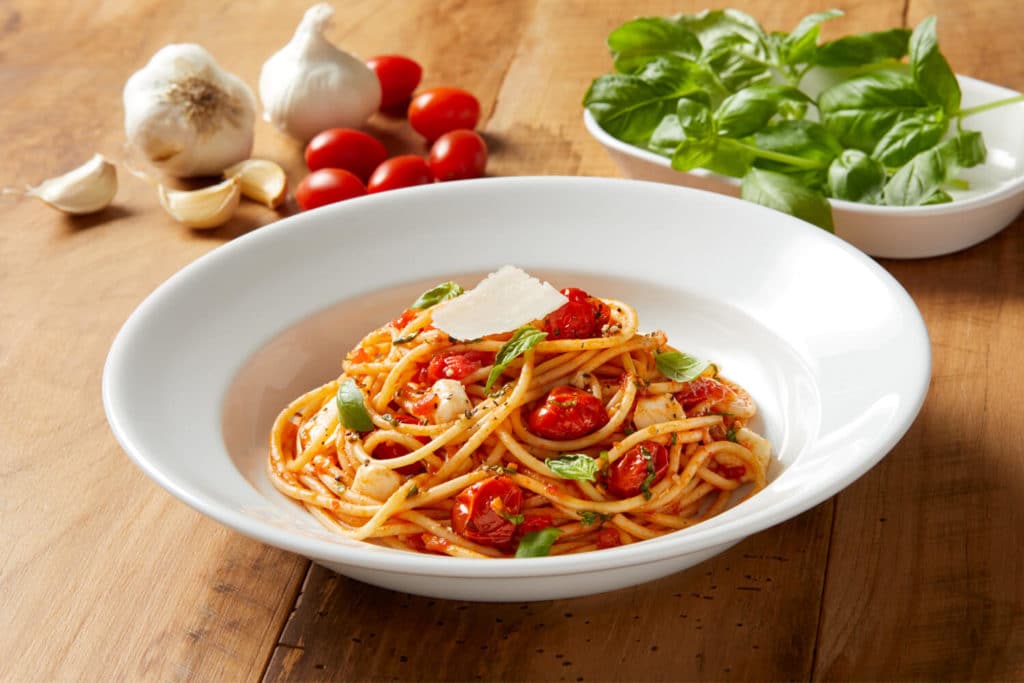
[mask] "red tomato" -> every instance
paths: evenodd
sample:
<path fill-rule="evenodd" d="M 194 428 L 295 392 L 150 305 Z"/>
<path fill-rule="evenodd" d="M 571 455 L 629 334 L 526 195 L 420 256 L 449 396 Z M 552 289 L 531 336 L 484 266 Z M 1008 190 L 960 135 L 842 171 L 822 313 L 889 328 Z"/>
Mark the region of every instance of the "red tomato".
<path fill-rule="evenodd" d="M 463 490 L 457 497 L 451 513 L 452 528 L 457 533 L 470 540 L 481 544 L 499 547 L 507 545 L 515 535 L 516 524 L 508 518 L 518 514 L 522 504 L 522 490 L 506 477 L 493 477 L 479 482 Z"/>
<path fill-rule="evenodd" d="M 730 466 L 720 465 L 713 470 L 715 471 L 723 477 L 727 479 L 741 479 L 746 472 L 746 467 L 743 465 Z"/>
<path fill-rule="evenodd" d="M 474 129 L 479 119 L 480 111 L 479 101 L 471 94 L 458 88 L 440 87 L 422 91 L 413 98 L 408 108 L 408 118 L 412 127 L 431 143 L 447 132 L 460 129 Z"/>
<path fill-rule="evenodd" d="M 437 181 L 444 181 L 477 178 L 484 174 L 487 161 L 487 147 L 483 139 L 476 133 L 471 130 L 460 129 L 446 133 L 438 138 L 431 147 L 429 158 L 430 169 Z"/>
<path fill-rule="evenodd" d="M 588 392 L 569 386 L 555 386 L 549 393 L 544 402 L 528 415 L 528 427 L 531 432 L 543 438 L 555 440 L 569 440 L 578 438 L 594 432 L 608 423 L 609 417 L 601 401 Z"/>
<path fill-rule="evenodd" d="M 621 539 L 617 530 L 609 527 L 601 529 L 597 535 L 597 544 L 598 548 L 609 548 L 621 545 Z"/>
<path fill-rule="evenodd" d="M 577 288 L 567 288 L 560 291 L 570 301 L 544 318 L 543 324 L 549 339 L 583 339 L 601 336 L 603 327 L 610 322 L 610 309 L 598 298 L 589 296 L 585 291 Z"/>
<path fill-rule="evenodd" d="M 380 164 L 372 174 L 367 185 L 368 192 L 373 193 L 431 183 L 435 180 L 425 159 L 416 155 L 400 155 L 387 160 Z"/>
<path fill-rule="evenodd" d="M 437 396 L 432 392 L 428 392 L 410 406 L 410 412 L 419 417 L 429 417 L 435 413 L 437 408 L 438 402 Z"/>
<path fill-rule="evenodd" d="M 648 489 L 665 477 L 668 467 L 668 452 L 661 444 L 650 441 L 644 441 L 632 448 L 611 464 L 606 479 L 607 490 L 620 498 L 627 498 L 638 495 L 645 490 L 644 481 Z"/>
<path fill-rule="evenodd" d="M 719 381 L 709 377 L 699 377 L 685 384 L 683 389 L 676 393 L 675 397 L 685 410 L 707 401 L 716 403 L 735 394 L 731 388 Z"/>
<path fill-rule="evenodd" d="M 419 309 L 410 308 L 405 310 L 401 315 L 391 320 L 389 324 L 396 329 L 401 330 L 421 312 Z"/>
<path fill-rule="evenodd" d="M 516 535 L 520 536 L 552 526 L 552 518 L 548 515 L 525 514 L 523 523 L 517 527 Z"/>
<path fill-rule="evenodd" d="M 392 459 L 403 456 L 412 451 L 400 444 L 392 442 L 385 442 L 375 447 L 372 453 L 373 457 L 379 459 Z M 412 475 L 423 471 L 423 466 L 422 462 L 418 462 L 398 468 L 395 471 L 401 474 Z M 393 416 L 397 422 L 408 424 L 419 424 L 418 420 L 410 416 L 398 414 Z M 429 440 L 424 437 L 416 437 L 422 443 L 427 443 Z"/>
<path fill-rule="evenodd" d="M 382 111 L 391 109 L 398 105 L 407 103 L 422 77 L 422 68 L 417 62 L 404 56 L 396 55 L 380 55 L 367 60 L 367 64 L 376 74 L 380 82 L 382 95 L 380 108 Z"/>
<path fill-rule="evenodd" d="M 432 384 L 440 379 L 455 379 L 460 381 L 486 365 L 494 363 L 495 354 L 487 352 L 473 351 L 468 352 L 444 354 L 433 357 L 427 367 L 426 381 Z"/>
<path fill-rule="evenodd" d="M 340 128 L 333 128 L 324 131 L 312 138 L 305 149 L 305 160 L 310 170 L 314 171 L 324 168 L 338 168 L 348 170 L 360 178 L 365 184 L 376 167 L 387 158 L 387 151 L 383 144 L 375 138 L 359 130 Z"/>
<path fill-rule="evenodd" d="M 297 187 L 295 193 L 295 198 L 301 209 L 307 210 L 351 198 L 366 195 L 367 188 L 357 176 L 344 169 L 325 168 L 313 172 L 304 178 Z"/>

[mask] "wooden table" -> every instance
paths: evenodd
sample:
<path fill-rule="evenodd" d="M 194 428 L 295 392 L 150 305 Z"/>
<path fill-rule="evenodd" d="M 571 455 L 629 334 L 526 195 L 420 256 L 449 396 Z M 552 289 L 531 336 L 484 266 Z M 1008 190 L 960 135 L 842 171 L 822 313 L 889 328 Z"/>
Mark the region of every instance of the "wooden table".
<path fill-rule="evenodd" d="M 279 217 L 250 203 L 225 228 L 203 233 L 181 228 L 163 214 L 150 187 L 123 173 L 116 205 L 94 217 L 69 219 L 30 199 L 0 197 L 0 531 L 0 680 L 496 679 L 589 681 L 703 679 L 1024 679 L 1024 429 L 1019 394 L 1024 381 L 1024 220 L 967 252 L 942 258 L 882 263 L 907 288 L 923 312 L 933 340 L 934 371 L 930 393 L 916 425 L 880 465 L 833 499 L 693 569 L 640 587 L 576 600 L 501 605 L 446 602 L 385 591 L 331 574 L 304 559 L 244 538 L 174 500 L 129 462 L 108 429 L 100 400 L 102 363 L 114 335 L 135 306 L 165 278 L 214 247 Z M 580 99 L 590 79 L 610 68 L 603 40 L 613 27 L 632 16 L 699 10 L 693 0 L 333 0 L 339 17 L 331 38 L 361 55 L 404 52 L 424 64 L 426 85 L 458 84 L 480 97 L 493 175 L 554 174 L 617 175 L 606 154 L 581 126 Z M 255 86 L 262 61 L 288 39 L 306 4 L 199 0 L 86 3 L 0 0 L 0 186 L 35 182 L 78 165 L 96 151 L 123 158 L 121 91 L 125 79 L 166 42 L 203 43 L 229 69 Z M 847 16 L 826 27 L 825 36 L 913 24 L 937 13 L 942 44 L 956 71 L 1024 91 L 1024 48 L 1018 29 L 1022 7 L 1012 0 L 847 0 Z M 735 2 L 770 28 L 790 29 L 801 16 L 824 6 L 807 0 Z M 254 155 L 280 161 L 295 183 L 304 175 L 300 148 L 260 122 Z M 392 150 L 423 151 L 403 122 L 373 122 Z"/>

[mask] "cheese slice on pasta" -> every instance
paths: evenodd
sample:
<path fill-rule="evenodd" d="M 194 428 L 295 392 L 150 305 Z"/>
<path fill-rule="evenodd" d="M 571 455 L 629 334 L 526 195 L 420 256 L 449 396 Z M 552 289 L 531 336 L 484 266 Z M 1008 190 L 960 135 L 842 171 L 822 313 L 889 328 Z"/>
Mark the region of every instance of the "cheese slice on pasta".
<path fill-rule="evenodd" d="M 434 326 L 457 339 L 465 340 L 476 339 L 486 335 L 512 331 L 533 320 L 541 318 L 567 303 L 568 299 L 548 283 L 540 281 L 515 266 L 508 265 L 489 275 L 474 288 L 440 306 L 433 312 L 432 321 Z"/>

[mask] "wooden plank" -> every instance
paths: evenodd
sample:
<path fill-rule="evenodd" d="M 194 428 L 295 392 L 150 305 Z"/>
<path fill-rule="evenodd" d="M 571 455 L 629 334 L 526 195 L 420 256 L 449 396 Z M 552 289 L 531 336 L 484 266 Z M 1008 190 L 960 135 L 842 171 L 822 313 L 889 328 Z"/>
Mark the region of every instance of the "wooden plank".
<path fill-rule="evenodd" d="M 769 680 L 806 678 L 810 668 L 832 504 L 826 503 L 781 526 L 749 538 L 722 555 L 693 569 L 639 587 L 577 599 L 524 603 L 475 603 L 429 599 L 377 588 L 339 576 L 315 564 L 267 672 L 267 680 L 449 680 L 582 681 L 613 680 Z"/>
<path fill-rule="evenodd" d="M 838 496 L 815 679 L 850 679 L 1019 680 L 1024 677 L 1024 595 L 1020 579 L 1024 572 L 1024 509 L 1021 504 L 1024 463 L 1021 458 L 1019 392 L 1024 376 L 1019 360 L 1019 340 L 1024 329 L 1024 218 L 996 237 L 961 254 L 931 260 L 883 263 L 918 302 L 930 330 L 933 354 L 932 383 L 924 411 L 906 438 L 880 466 Z M 1024 49 L 1013 32 L 1000 28 L 1014 24 L 1020 8 L 1011 3 L 988 1 L 966 4 L 936 0 L 912 0 L 907 17 L 912 26 L 931 13 L 938 16 L 940 43 L 955 70 L 1019 90 L 1024 89 Z"/>

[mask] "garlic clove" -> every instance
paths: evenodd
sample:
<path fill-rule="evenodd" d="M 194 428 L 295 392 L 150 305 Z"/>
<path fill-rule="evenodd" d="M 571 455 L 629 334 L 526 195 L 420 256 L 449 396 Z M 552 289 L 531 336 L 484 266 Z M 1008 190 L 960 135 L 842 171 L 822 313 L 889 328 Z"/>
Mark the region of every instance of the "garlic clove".
<path fill-rule="evenodd" d="M 284 200 L 287 194 L 287 177 L 283 169 L 272 161 L 260 159 L 249 159 L 234 165 L 224 171 L 224 177 L 229 178 L 239 178 L 241 195 L 264 204 L 272 209 L 276 209 Z"/>
<path fill-rule="evenodd" d="M 82 215 L 97 212 L 107 207 L 113 199 L 118 189 L 116 167 L 100 154 L 96 154 L 84 164 L 60 176 L 43 181 L 39 186 L 28 188 L 26 194 L 39 199 L 53 207 L 72 215 Z"/>
<path fill-rule="evenodd" d="M 158 188 L 160 203 L 175 220 L 189 227 L 199 229 L 217 227 L 227 222 L 237 210 L 241 196 L 239 179 L 233 176 L 216 185 L 192 191 L 172 190 L 161 184 Z"/>

